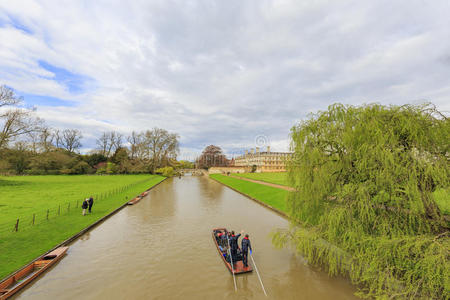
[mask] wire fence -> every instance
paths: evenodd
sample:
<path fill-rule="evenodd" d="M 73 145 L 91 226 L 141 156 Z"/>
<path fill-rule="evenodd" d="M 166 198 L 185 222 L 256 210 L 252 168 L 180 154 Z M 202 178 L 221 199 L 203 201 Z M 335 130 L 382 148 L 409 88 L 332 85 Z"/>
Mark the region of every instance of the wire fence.
<path fill-rule="evenodd" d="M 9 233 L 18 232 L 37 225 L 49 222 L 51 220 L 64 216 L 78 216 L 81 212 L 81 207 L 83 202 L 87 197 L 79 198 L 81 199 L 61 203 L 56 206 L 43 209 L 26 216 L 18 217 L 12 222 L 0 223 L 0 233 Z M 132 187 L 147 181 L 148 179 L 140 181 L 100 193 L 96 194 L 91 194 L 94 199 L 94 204 L 110 198 L 124 192 Z M 125 197 L 125 200 L 129 197 Z"/>

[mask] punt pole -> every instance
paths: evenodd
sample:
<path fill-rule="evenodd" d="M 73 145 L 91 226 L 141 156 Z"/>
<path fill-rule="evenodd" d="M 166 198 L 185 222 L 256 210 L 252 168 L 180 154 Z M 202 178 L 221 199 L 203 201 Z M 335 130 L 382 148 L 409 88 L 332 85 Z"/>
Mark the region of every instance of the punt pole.
<path fill-rule="evenodd" d="M 231 253 L 231 249 L 228 237 L 228 230 L 227 232 L 227 239 L 228 247 L 230 258 L 231 265 L 232 269 L 232 273 L 234 282 L 235 292 L 237 291 L 237 288 L 235 276 L 233 264 L 233 261 Z"/>
<path fill-rule="evenodd" d="M 258 270 L 255 262 L 252 255 L 252 253 L 250 250 L 250 256 L 255 267 L 256 273 L 257 271 L 258 278 L 262 287 L 263 291 L 265 295 L 266 297 L 267 295 L 267 293 L 266 292 L 262 281 Z"/>

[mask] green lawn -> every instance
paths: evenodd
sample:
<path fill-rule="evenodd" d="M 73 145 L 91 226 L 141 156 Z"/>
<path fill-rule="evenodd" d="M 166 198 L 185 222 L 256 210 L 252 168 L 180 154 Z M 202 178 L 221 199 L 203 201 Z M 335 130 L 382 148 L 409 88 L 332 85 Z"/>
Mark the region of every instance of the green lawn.
<path fill-rule="evenodd" d="M 275 173 L 253 173 L 233 174 L 230 175 L 234 176 L 243 177 L 251 179 L 258 180 L 266 182 L 271 183 L 288 186 L 287 177 L 287 172 L 277 172 Z"/>
<path fill-rule="evenodd" d="M 0 279 L 37 257 L 112 211 L 130 199 L 163 180 L 164 177 L 156 175 L 126 175 L 92 176 L 88 175 L 70 176 L 48 176 L 0 177 Z M 95 197 L 92 215 L 81 216 L 81 199 L 92 195 Z M 19 217 L 19 232 L 13 232 L 15 220 Z M 32 216 L 35 212 L 35 226 L 32 225 Z M 50 210 L 49 219 L 46 218 L 47 208 Z M 78 207 L 74 206 L 79 199 Z M 61 206 L 58 215 L 58 205 Z M 71 203 L 70 209 L 67 203 Z"/>
<path fill-rule="evenodd" d="M 276 173 L 251 173 L 235 174 L 231 174 L 231 176 L 236 176 L 248 178 L 256 180 L 288 186 L 287 177 L 287 172 L 278 172 Z M 434 197 L 440 209 L 443 214 L 450 214 L 450 193 L 449 189 L 439 189 L 434 192 Z"/>
<path fill-rule="evenodd" d="M 210 177 L 247 195 L 263 202 L 281 211 L 286 212 L 286 199 L 288 191 L 281 189 L 246 181 L 231 177 L 232 176 L 226 176 L 219 174 L 211 174 Z"/>

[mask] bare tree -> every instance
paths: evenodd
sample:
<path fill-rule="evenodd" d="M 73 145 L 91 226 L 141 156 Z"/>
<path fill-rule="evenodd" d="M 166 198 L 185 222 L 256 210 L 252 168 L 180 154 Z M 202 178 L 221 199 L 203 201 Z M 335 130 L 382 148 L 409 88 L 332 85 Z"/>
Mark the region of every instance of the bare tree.
<path fill-rule="evenodd" d="M 118 149 L 122 147 L 123 141 L 123 135 L 117 132 L 113 131 L 109 132 L 105 132 L 98 138 L 96 142 L 101 154 L 107 157 L 109 157 Z"/>
<path fill-rule="evenodd" d="M 17 96 L 12 89 L 4 85 L 0 85 L 0 108 L 4 106 L 11 106 L 16 105 L 22 102 L 22 98 Z"/>
<path fill-rule="evenodd" d="M 156 168 L 170 164 L 170 159 L 176 159 L 179 149 L 178 135 L 169 133 L 166 129 L 154 128 L 154 129 L 146 131 L 144 135 L 145 139 L 144 143 L 147 149 L 145 150 L 147 158 L 151 160 L 151 169 L 153 173 Z"/>
<path fill-rule="evenodd" d="M 33 111 L 22 109 L 17 108 L 17 109 L 8 110 L 0 115 L 0 149 L 7 146 L 8 143 L 17 137 L 39 131 L 43 125 L 43 121 L 39 118 L 35 116 Z"/>
<path fill-rule="evenodd" d="M 36 132 L 38 131 L 34 132 L 31 132 L 27 134 L 27 139 L 29 146 L 30 150 L 35 154 L 39 152 L 39 138 L 40 132 Z"/>
<path fill-rule="evenodd" d="M 143 152 L 143 141 L 144 141 L 142 133 L 138 133 L 134 131 L 133 131 L 130 136 L 127 137 L 127 141 L 130 143 L 130 149 L 131 159 L 140 158 L 142 158 Z"/>
<path fill-rule="evenodd" d="M 54 136 L 51 129 L 48 127 L 44 127 L 41 131 L 39 137 L 39 146 L 42 152 L 46 152 L 50 151 L 51 148 L 52 150 L 53 144 Z"/>
<path fill-rule="evenodd" d="M 121 148 L 123 144 L 123 136 L 122 134 L 118 132 L 112 131 L 111 133 L 110 131 L 110 136 L 112 148 L 111 151 L 114 152 Z"/>
<path fill-rule="evenodd" d="M 106 157 L 107 149 L 108 149 L 109 141 L 108 133 L 104 132 L 97 140 L 96 142 L 98 149 L 102 155 Z"/>
<path fill-rule="evenodd" d="M 66 129 L 62 131 L 61 136 L 61 144 L 62 148 L 63 148 L 70 152 L 73 152 L 77 150 L 82 146 L 81 141 L 82 135 L 80 131 L 76 129 Z"/>
<path fill-rule="evenodd" d="M 58 129 L 57 129 L 53 131 L 52 135 L 52 139 L 56 148 L 62 148 L 62 132 Z"/>
<path fill-rule="evenodd" d="M 0 149 L 7 146 L 8 143 L 20 136 L 30 134 L 39 131 L 43 124 L 44 121 L 35 116 L 34 110 L 14 107 L 16 108 L 7 109 L 7 106 L 14 106 L 20 103 L 23 100 L 15 94 L 13 90 L 5 86 L 0 86 Z"/>

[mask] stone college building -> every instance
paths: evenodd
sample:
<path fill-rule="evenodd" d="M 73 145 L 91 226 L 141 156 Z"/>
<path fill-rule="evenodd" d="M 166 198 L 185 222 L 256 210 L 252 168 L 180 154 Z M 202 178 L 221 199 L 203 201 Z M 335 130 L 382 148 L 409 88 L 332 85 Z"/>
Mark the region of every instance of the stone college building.
<path fill-rule="evenodd" d="M 243 167 L 247 169 L 256 168 L 255 172 L 282 172 L 286 171 L 286 161 L 290 159 L 293 153 L 285 152 L 270 152 L 270 146 L 268 146 L 266 152 L 260 152 L 259 147 L 256 147 L 255 152 L 253 148 L 250 150 L 250 154 L 247 149 L 244 155 L 238 157 L 234 159 L 234 167 Z"/>

